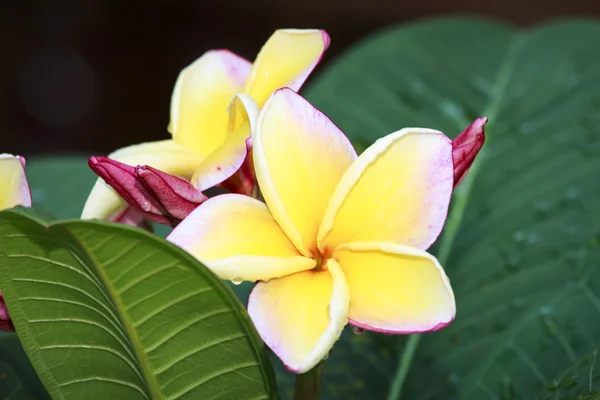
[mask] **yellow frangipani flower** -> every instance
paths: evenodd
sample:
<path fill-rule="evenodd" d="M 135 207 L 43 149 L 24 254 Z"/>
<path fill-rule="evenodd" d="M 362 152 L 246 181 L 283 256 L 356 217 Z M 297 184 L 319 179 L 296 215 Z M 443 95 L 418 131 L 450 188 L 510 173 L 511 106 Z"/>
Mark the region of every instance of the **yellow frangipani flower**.
<path fill-rule="evenodd" d="M 291 371 L 301 373 L 309 370 L 327 355 L 347 323 L 364 329 L 389 333 L 416 333 L 440 329 L 450 323 L 455 315 L 455 299 L 447 277 L 436 258 L 424 251 L 435 241 L 444 224 L 453 187 L 452 143 L 443 133 L 430 129 L 406 128 L 381 138 L 358 157 L 347 138 L 327 117 L 290 89 L 281 89 L 274 94 L 261 111 L 254 134 L 254 165 L 257 179 L 266 203 L 238 194 L 220 195 L 206 201 L 177 226 L 168 239 L 192 254 L 223 279 L 259 281 L 249 297 L 248 311 L 260 335 Z"/>
<path fill-rule="evenodd" d="M 8 154 L 0 154 L 0 210 L 11 208 L 19 205 L 27 207 L 31 207 L 31 195 L 25 172 L 25 159 L 20 156 L 15 156 Z"/>
<path fill-rule="evenodd" d="M 227 50 L 209 51 L 183 70 L 176 81 L 171 102 L 171 119 L 168 130 L 172 135 L 172 139 L 135 145 L 120 149 L 109 155 L 110 159 L 129 165 L 148 165 L 166 173 L 184 178 L 200 191 L 204 190 L 220 183 L 236 172 L 243 163 L 250 145 L 251 128 L 247 122 L 256 116 L 235 116 L 236 112 L 227 112 L 231 102 L 244 104 L 239 109 L 249 113 L 258 113 L 259 109 L 276 89 L 287 86 L 298 90 L 319 61 L 329 44 L 329 36 L 322 30 L 287 30 L 277 30 L 264 45 L 253 64 Z M 84 207 L 82 219 L 113 219 L 124 211 L 128 204 L 112 189 L 99 178 Z"/>

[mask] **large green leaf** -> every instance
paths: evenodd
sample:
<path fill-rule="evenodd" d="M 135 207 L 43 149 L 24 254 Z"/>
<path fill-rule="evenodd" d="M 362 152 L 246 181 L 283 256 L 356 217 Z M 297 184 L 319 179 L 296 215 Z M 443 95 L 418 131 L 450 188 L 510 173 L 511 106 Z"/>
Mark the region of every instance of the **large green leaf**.
<path fill-rule="evenodd" d="M 522 32 L 498 22 L 464 18 L 430 20 L 390 29 L 365 40 L 335 62 L 306 92 L 309 99 L 332 118 L 360 147 L 369 146 L 376 138 L 406 126 L 422 126 L 440 129 L 453 138 L 476 117 L 488 115 L 487 140 L 480 158 L 454 196 L 450 217 L 436 253 L 448 273 L 456 294 L 458 313 L 455 322 L 443 330 L 421 336 L 420 343 L 411 337 L 408 344 L 416 351 L 413 359 L 408 352 L 402 370 L 395 370 L 400 362 L 374 358 L 371 354 L 391 349 L 369 339 L 363 349 L 363 361 L 325 375 L 324 395 L 332 384 L 340 398 L 383 399 L 393 381 L 395 395 L 404 381 L 402 396 L 407 399 L 525 399 L 548 398 L 547 390 L 554 388 L 551 398 L 597 398 L 600 367 L 579 367 L 582 360 L 595 359 L 600 341 L 600 187 L 600 22 L 577 20 L 559 21 Z M 356 347 L 363 336 L 348 337 L 330 354 L 329 363 L 339 365 L 347 359 L 346 349 Z M 383 382 L 380 386 L 342 390 L 346 382 Z M 371 372 L 362 376 L 366 364 Z"/>
<path fill-rule="evenodd" d="M 199 399 L 261 399 L 274 398 L 272 371 L 264 346 L 258 337 L 243 307 L 218 278 L 186 253 L 162 239 L 141 230 L 109 223 L 74 221 L 45 224 L 16 210 L 0 212 L 0 284 L 15 325 L 28 356 L 52 397 L 56 399 L 106 398 L 149 399 Z"/>
<path fill-rule="evenodd" d="M 32 193 L 33 202 L 40 208 L 60 218 L 70 218 L 79 216 L 88 193 L 95 179 L 95 174 L 87 167 L 87 158 L 82 156 L 65 156 L 61 157 L 27 157 L 27 174 Z M 34 399 L 49 398 L 43 386 L 36 375 L 20 344 L 18 337 L 14 334 L 0 336 L 0 399 Z"/>

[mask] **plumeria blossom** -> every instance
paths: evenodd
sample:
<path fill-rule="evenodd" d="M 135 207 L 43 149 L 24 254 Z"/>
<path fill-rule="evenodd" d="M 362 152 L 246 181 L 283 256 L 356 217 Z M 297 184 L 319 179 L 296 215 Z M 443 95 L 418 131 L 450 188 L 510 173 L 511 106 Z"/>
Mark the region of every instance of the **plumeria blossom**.
<path fill-rule="evenodd" d="M 245 172 L 232 181 L 239 181 L 238 187 L 243 193 L 252 184 L 253 172 L 241 167 L 245 160 L 251 163 L 248 153 L 252 143 L 250 121 L 256 119 L 256 115 L 238 115 L 244 113 L 258 114 L 259 109 L 276 89 L 287 86 L 298 90 L 319 61 L 329 44 L 329 36 L 322 30 L 287 30 L 277 30 L 264 45 L 253 64 L 243 58 L 225 50 L 209 51 L 183 70 L 176 81 L 171 102 L 171 118 L 168 130 L 173 137 L 168 140 L 145 143 L 123 148 L 110 154 L 108 158 L 131 167 L 148 165 L 157 170 L 186 180 L 199 192 L 221 183 L 239 170 Z M 127 209 L 127 201 L 109 187 L 115 180 L 108 180 L 108 185 L 99 178 L 85 205 L 82 215 L 83 219 L 97 218 L 115 220 L 132 215 Z M 128 202 L 130 206 L 156 221 L 172 218 L 173 214 L 155 217 L 148 210 L 150 203 L 162 202 L 161 191 L 157 189 L 158 195 L 144 201 Z M 135 170 L 129 179 L 142 179 Z M 140 208 L 140 204 L 147 204 L 147 208 Z"/>
<path fill-rule="evenodd" d="M 11 208 L 17 206 L 31 207 L 31 194 L 25 172 L 25 159 L 20 156 L 15 156 L 8 154 L 0 154 L 0 210 Z M 14 327 L 11 320 L 8 310 L 3 299 L 2 293 L 0 291 L 0 331 L 14 331 Z"/>
<path fill-rule="evenodd" d="M 253 161 L 257 180 L 265 202 L 237 194 L 225 194 L 211 198 L 197 208 L 173 230 L 168 239 L 196 257 L 219 276 L 234 282 L 258 281 L 249 298 L 248 311 L 263 340 L 281 359 L 289 370 L 298 373 L 308 371 L 327 355 L 346 324 L 372 331 L 401 334 L 435 331 L 449 324 L 455 316 L 455 299 L 448 279 L 436 258 L 424 251 L 436 240 L 444 224 L 454 183 L 453 146 L 451 140 L 439 131 L 420 128 L 406 128 L 381 138 L 358 157 L 347 138 L 327 117 L 290 89 L 281 89 L 274 93 L 261 111 L 254 136 Z"/>

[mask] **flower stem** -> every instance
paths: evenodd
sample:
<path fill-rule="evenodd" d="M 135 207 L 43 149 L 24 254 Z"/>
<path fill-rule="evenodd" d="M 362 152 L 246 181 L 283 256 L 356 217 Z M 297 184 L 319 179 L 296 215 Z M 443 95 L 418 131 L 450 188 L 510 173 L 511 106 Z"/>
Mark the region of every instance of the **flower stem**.
<path fill-rule="evenodd" d="M 402 353 L 399 366 L 391 386 L 390 393 L 388 398 L 391 400 L 399 399 L 403 384 L 408 373 L 409 372 L 413 357 L 419 343 L 421 336 L 416 334 L 409 337 L 405 348 Z"/>
<path fill-rule="evenodd" d="M 317 400 L 320 398 L 322 375 L 322 361 L 312 369 L 305 373 L 296 375 L 296 379 L 294 397 L 295 400 Z"/>

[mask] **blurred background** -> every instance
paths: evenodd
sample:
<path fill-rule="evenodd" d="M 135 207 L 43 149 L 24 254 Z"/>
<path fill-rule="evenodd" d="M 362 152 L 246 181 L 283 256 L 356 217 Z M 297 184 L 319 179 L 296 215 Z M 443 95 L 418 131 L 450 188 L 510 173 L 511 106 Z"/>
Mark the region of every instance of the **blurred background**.
<path fill-rule="evenodd" d="M 129 144 L 166 138 L 171 91 L 180 70 L 210 48 L 227 48 L 251 60 L 271 33 L 278 28 L 323 28 L 330 33 L 332 44 L 314 77 L 337 55 L 365 35 L 388 25 L 434 16 L 463 13 L 480 15 L 504 20 L 524 27 L 554 18 L 568 16 L 600 17 L 600 0 L 543 1 L 505 0 L 501 1 L 447 0 L 394 1 L 390 0 L 303 0 L 299 1 L 255 0 L 202 1 L 198 0 L 147 0 L 143 2 L 108 0 L 0 1 L 1 62 L 0 67 L 0 118 L 2 122 L 0 152 L 30 155 L 82 152 L 101 154 Z"/>

